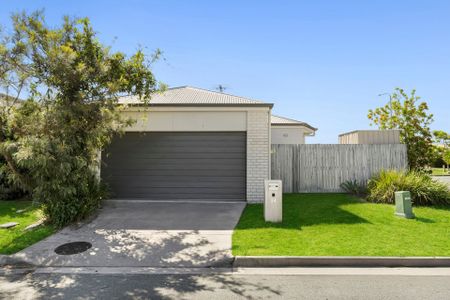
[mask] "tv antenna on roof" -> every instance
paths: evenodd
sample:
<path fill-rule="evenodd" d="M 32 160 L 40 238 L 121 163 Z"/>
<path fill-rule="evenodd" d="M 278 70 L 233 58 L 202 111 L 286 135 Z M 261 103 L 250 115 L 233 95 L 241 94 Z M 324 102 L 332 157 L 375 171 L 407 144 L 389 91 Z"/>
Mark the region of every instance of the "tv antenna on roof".
<path fill-rule="evenodd" d="M 223 92 L 228 89 L 228 87 L 221 84 L 219 84 L 214 88 L 221 93 L 225 93 Z"/>

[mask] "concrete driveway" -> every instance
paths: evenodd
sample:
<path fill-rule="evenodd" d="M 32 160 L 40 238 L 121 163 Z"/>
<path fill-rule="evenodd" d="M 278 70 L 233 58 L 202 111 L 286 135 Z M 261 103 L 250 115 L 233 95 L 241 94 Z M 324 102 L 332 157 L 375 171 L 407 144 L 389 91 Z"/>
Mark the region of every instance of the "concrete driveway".
<path fill-rule="evenodd" d="M 432 176 L 432 178 L 443 183 L 448 185 L 450 189 L 450 176 L 444 175 L 445 176 L 440 175 L 442 176 Z"/>
<path fill-rule="evenodd" d="M 47 266 L 51 267 L 62 266 L 82 267 L 87 266 L 100 267 L 104 266 L 155 267 L 221 267 L 230 266 L 232 261 L 231 248 L 231 238 L 232 232 L 245 206 L 245 203 L 200 203 L 106 201 L 98 216 L 92 221 L 77 228 L 69 227 L 64 229 L 44 240 L 18 253 L 15 257 L 37 266 Z M 53 251 L 59 245 L 76 241 L 86 241 L 92 243 L 92 248 L 81 254 L 69 255 L 58 255 Z"/>

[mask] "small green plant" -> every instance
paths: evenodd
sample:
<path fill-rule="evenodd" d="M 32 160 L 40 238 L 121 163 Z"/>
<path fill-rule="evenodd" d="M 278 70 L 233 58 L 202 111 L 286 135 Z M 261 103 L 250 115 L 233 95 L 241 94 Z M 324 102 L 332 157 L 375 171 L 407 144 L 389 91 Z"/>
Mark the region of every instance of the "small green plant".
<path fill-rule="evenodd" d="M 340 187 L 347 193 L 352 195 L 361 196 L 365 196 L 367 193 L 367 189 L 366 184 L 363 183 L 356 180 L 349 180 L 342 183 L 341 183 Z"/>
<path fill-rule="evenodd" d="M 395 192 L 400 191 L 410 191 L 414 205 L 450 205 L 450 190 L 446 185 L 432 179 L 429 175 L 422 172 L 406 172 L 391 170 L 385 170 L 370 179 L 367 186 L 368 190 L 367 200 L 372 202 L 383 203 L 394 203 L 395 196 Z"/>

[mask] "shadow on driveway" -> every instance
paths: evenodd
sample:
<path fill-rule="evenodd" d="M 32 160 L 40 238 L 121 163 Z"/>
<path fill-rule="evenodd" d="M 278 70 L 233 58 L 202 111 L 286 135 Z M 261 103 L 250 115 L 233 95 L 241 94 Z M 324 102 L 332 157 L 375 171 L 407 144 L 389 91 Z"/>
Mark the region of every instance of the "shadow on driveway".
<path fill-rule="evenodd" d="M 245 206 L 245 203 L 200 203 L 152 202 L 126 202 L 106 201 L 98 216 L 92 221 L 78 228 L 70 227 L 64 229 L 44 240 L 18 253 L 14 256 L 36 266 L 113 267 L 222 267 L 230 266 L 232 261 L 231 248 L 231 238 L 232 232 Z M 53 249 L 62 244 L 76 241 L 84 241 L 92 243 L 92 248 L 83 253 L 66 256 L 56 255 Z"/>

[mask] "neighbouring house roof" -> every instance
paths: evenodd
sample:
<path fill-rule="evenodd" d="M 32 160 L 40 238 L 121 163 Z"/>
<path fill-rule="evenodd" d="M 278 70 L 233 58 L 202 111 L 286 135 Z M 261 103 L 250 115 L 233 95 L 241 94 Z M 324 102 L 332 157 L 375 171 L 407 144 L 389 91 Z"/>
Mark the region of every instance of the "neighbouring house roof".
<path fill-rule="evenodd" d="M 20 99 L 21 98 L 15 99 L 14 97 L 6 95 L 7 94 L 1 93 L 0 94 L 0 106 L 9 105 L 10 105 L 14 104 L 15 106 L 20 105 L 20 103 L 24 102 L 24 100 Z"/>
<path fill-rule="evenodd" d="M 314 131 L 317 131 L 317 128 L 314 127 L 305 122 L 300 121 L 292 119 L 274 115 L 272 115 L 271 118 L 271 125 L 274 126 L 303 126 L 308 128 Z"/>
<path fill-rule="evenodd" d="M 185 105 L 194 106 L 208 106 L 212 105 L 217 106 L 268 106 L 272 108 L 273 104 L 257 100 L 241 97 L 223 93 L 187 86 L 182 86 L 180 87 L 169 88 L 163 92 L 153 94 L 147 105 L 154 106 L 165 106 L 174 105 L 181 106 Z M 120 104 L 137 105 L 145 105 L 144 101 L 140 100 L 137 96 L 125 96 L 118 99 Z"/>
<path fill-rule="evenodd" d="M 343 136 L 352 134 L 357 133 L 371 133 L 388 132 L 401 132 L 401 130 L 395 129 L 365 129 L 363 130 L 355 130 L 348 132 L 344 132 L 346 133 L 339 134 L 339 136 Z"/>

